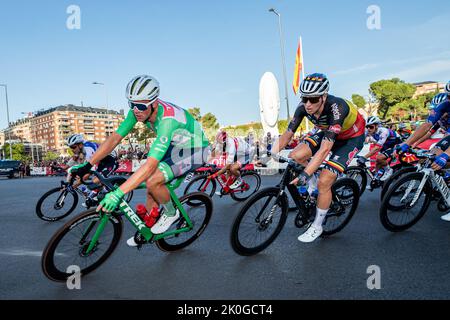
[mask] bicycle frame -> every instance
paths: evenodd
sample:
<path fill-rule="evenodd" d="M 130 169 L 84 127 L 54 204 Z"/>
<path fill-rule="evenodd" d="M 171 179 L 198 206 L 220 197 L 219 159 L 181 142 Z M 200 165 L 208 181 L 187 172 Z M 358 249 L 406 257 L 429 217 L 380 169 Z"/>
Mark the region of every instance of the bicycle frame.
<path fill-rule="evenodd" d="M 423 172 L 424 175 L 411 203 L 408 205 L 412 207 L 416 202 L 419 198 L 426 183 L 430 178 L 434 186 L 436 186 L 448 206 L 450 206 L 450 190 L 447 185 L 443 177 L 435 173 L 433 169 L 429 168 L 423 168 L 416 172 Z M 415 184 L 412 182 L 410 182 L 406 190 L 404 195 L 400 201 L 403 202 L 411 192 Z"/>
<path fill-rule="evenodd" d="M 172 183 L 166 184 L 170 194 L 171 199 L 173 200 L 176 206 L 187 223 L 187 226 L 179 229 L 165 232 L 161 234 L 155 235 L 151 232 L 151 228 L 147 227 L 145 224 L 124 199 L 120 204 L 119 207 L 120 212 L 125 216 L 144 238 L 147 242 L 151 240 L 155 241 L 184 232 L 192 230 L 193 224 L 175 193 L 175 191 L 181 184 L 185 178 L 183 175 Z M 91 240 L 86 253 L 88 254 L 93 250 L 107 223 L 110 217 L 114 213 L 107 213 L 101 212 L 100 223 L 96 230 L 94 235 Z M 91 222 L 86 231 L 85 234 L 89 233 L 95 222 Z M 135 189 L 145 189 L 146 187 L 145 182 Z"/>

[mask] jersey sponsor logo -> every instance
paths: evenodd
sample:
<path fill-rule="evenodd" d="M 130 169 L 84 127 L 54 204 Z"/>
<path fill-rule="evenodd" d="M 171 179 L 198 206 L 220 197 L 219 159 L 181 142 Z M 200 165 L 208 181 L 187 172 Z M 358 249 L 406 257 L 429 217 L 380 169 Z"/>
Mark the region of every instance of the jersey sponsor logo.
<path fill-rule="evenodd" d="M 339 111 L 339 107 L 337 103 L 334 103 L 331 107 L 332 112 L 333 114 L 334 120 L 339 120 L 341 117 L 341 112 Z"/>
<path fill-rule="evenodd" d="M 346 164 L 348 166 L 356 155 L 358 154 L 359 150 L 358 148 L 354 148 L 354 150 L 348 154 L 348 160 Z"/>
<path fill-rule="evenodd" d="M 168 137 L 164 136 L 162 136 L 161 138 L 160 136 L 160 141 L 162 144 L 166 144 L 168 141 Z"/>
<path fill-rule="evenodd" d="M 172 118 L 181 123 L 186 124 L 187 120 L 186 118 L 185 111 L 181 108 L 172 104 L 166 102 L 160 101 L 160 102 L 164 109 L 163 116 L 163 118 Z"/>
<path fill-rule="evenodd" d="M 327 129 L 330 131 L 336 134 L 337 135 L 341 132 L 342 128 L 339 124 L 337 124 L 332 126 L 331 126 Z"/>

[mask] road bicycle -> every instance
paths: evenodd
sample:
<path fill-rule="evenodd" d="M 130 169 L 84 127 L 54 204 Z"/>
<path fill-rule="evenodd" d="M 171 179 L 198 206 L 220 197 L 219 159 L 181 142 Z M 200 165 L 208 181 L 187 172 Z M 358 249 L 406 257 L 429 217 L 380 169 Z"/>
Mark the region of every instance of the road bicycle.
<path fill-rule="evenodd" d="M 247 200 L 239 212 L 233 224 L 230 237 L 233 250 L 240 255 L 248 256 L 256 254 L 264 250 L 275 240 L 282 230 L 287 220 L 289 205 L 286 188 L 297 206 L 297 214 L 295 218 L 295 226 L 306 231 L 314 220 L 316 212 L 316 199 L 309 195 L 302 197 L 299 193 L 297 187 L 289 184 L 305 168 L 291 159 L 280 157 L 279 162 L 288 164 L 279 184 L 274 187 L 262 189 Z M 324 230 L 322 236 L 328 236 L 339 232 L 349 223 L 357 208 L 359 201 L 359 188 L 357 183 L 349 178 L 340 178 L 332 185 L 332 203 L 323 224 Z"/>
<path fill-rule="evenodd" d="M 244 201 L 260 189 L 261 181 L 261 176 L 254 170 L 254 166 L 251 164 L 245 166 L 240 170 L 243 183 L 237 189 L 231 189 L 227 183 L 227 178 L 225 174 L 221 174 L 220 176 L 213 175 L 221 169 L 213 164 L 209 164 L 199 169 L 186 178 L 189 182 L 185 188 L 184 193 L 185 195 L 195 191 L 196 192 L 203 192 L 212 197 L 216 194 L 217 185 L 220 189 L 219 194 L 220 197 L 230 195 L 233 200 L 238 201 Z"/>
<path fill-rule="evenodd" d="M 194 242 L 203 232 L 209 223 L 213 209 L 212 199 L 204 193 L 197 192 L 177 198 L 175 191 L 181 184 L 186 177 L 182 176 L 167 185 L 170 195 L 175 207 L 180 213 L 180 218 L 171 226 L 169 230 L 161 234 L 153 234 L 141 219 L 125 200 L 121 202 L 118 209 L 111 213 L 97 212 L 93 209 L 87 211 L 74 218 L 58 230 L 49 241 L 42 254 L 41 266 L 44 273 L 51 281 L 64 281 L 73 274 L 68 273 L 68 266 L 79 266 L 81 276 L 85 276 L 96 269 L 106 261 L 117 247 L 123 231 L 123 223 L 122 216 L 126 217 L 137 231 L 134 237 L 139 249 L 144 245 L 155 243 L 160 250 L 167 251 L 176 251 L 186 247 Z M 109 192 L 116 188 L 98 173 L 93 172 Z M 146 188 L 145 184 L 141 184 L 138 189 Z"/>
<path fill-rule="evenodd" d="M 98 206 L 98 197 L 89 197 L 89 192 L 94 191 L 98 194 L 103 188 L 103 184 L 96 184 L 92 182 L 83 182 L 87 189 L 84 193 L 79 187 L 73 186 L 75 180 L 73 177 L 68 181 L 61 180 L 59 187 L 54 188 L 46 192 L 37 202 L 35 211 L 37 216 L 41 219 L 48 222 L 54 222 L 63 219 L 72 213 L 76 208 L 79 202 L 79 198 L 84 199 L 84 203 L 87 209 Z M 126 177 L 115 176 L 106 180 L 112 185 L 120 186 L 122 184 L 126 181 Z M 125 200 L 129 203 L 133 196 L 133 190 L 127 194 Z"/>
<path fill-rule="evenodd" d="M 403 175 L 391 185 L 383 198 L 379 212 L 381 223 L 388 230 L 392 232 L 397 232 L 406 230 L 416 224 L 424 215 L 429 207 L 431 201 L 437 200 L 437 209 L 442 212 L 448 212 L 450 209 L 450 191 L 449 187 L 450 180 L 447 176 L 447 171 L 443 170 L 435 172 L 431 167 L 436 155 L 432 154 L 422 154 L 417 156 L 426 161 L 417 168 L 417 172 L 411 172 Z"/>

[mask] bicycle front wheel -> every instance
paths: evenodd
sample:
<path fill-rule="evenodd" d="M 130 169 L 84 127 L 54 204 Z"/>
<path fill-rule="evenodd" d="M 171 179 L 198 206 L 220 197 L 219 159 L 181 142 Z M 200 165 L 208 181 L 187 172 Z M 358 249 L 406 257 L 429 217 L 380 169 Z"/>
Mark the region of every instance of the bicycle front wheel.
<path fill-rule="evenodd" d="M 232 247 L 235 252 L 241 255 L 248 256 L 256 254 L 264 250 L 274 241 L 281 231 L 286 222 L 288 211 L 288 200 L 285 194 L 280 195 L 280 188 L 266 188 L 255 194 L 247 201 L 238 214 L 233 224 L 230 238 Z"/>
<path fill-rule="evenodd" d="M 418 190 L 424 175 L 422 172 L 412 172 L 403 176 L 390 187 L 383 199 L 379 213 L 382 225 L 388 230 L 392 232 L 396 232 L 403 231 L 411 227 L 419 221 L 423 216 L 428 208 L 431 201 L 432 190 L 432 186 L 429 180 L 427 180 L 422 190 Z"/>
<path fill-rule="evenodd" d="M 384 200 L 383 199 L 387 192 L 390 187 L 400 178 L 406 174 L 409 173 L 417 171 L 417 168 L 412 166 L 407 166 L 409 167 L 404 167 L 396 171 L 384 182 L 380 195 L 380 200 Z"/>
<path fill-rule="evenodd" d="M 73 273 L 71 268 L 76 267 L 82 276 L 86 275 L 100 266 L 112 253 L 116 247 L 121 237 L 122 231 L 122 221 L 120 217 L 114 216 L 110 216 L 104 229 L 92 252 L 86 253 L 92 238 L 99 225 L 102 215 L 93 209 L 81 214 L 70 221 L 57 231 L 51 239 L 44 250 L 42 256 L 41 265 L 44 273 L 51 281 L 66 281 Z"/>
<path fill-rule="evenodd" d="M 207 175 L 200 175 L 196 177 L 195 177 L 189 182 L 184 191 L 184 195 L 185 195 L 196 192 L 201 192 L 205 193 L 210 197 L 212 198 L 215 192 L 216 188 L 216 183 L 215 179 L 209 179 L 208 180 Z"/>
<path fill-rule="evenodd" d="M 69 191 L 60 187 L 49 190 L 38 201 L 36 205 L 36 213 L 39 218 L 45 221 L 52 222 L 60 220 L 67 216 L 74 211 L 78 203 L 78 194 L 74 191 Z"/>
<path fill-rule="evenodd" d="M 207 226 L 211 218 L 213 207 L 212 201 L 210 197 L 204 193 L 196 192 L 198 193 L 191 193 L 180 198 L 180 201 L 182 205 L 193 225 L 193 229 L 164 238 L 155 242 L 158 248 L 164 251 L 176 251 L 185 248 L 199 238 Z M 188 224 L 182 215 L 179 220 L 173 224 L 167 232 L 187 227 Z"/>

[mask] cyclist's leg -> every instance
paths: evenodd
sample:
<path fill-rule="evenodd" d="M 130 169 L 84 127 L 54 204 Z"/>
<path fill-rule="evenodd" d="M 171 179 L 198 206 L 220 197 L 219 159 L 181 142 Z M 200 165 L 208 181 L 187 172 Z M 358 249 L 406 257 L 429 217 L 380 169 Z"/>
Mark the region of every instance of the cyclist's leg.
<path fill-rule="evenodd" d="M 169 152 L 162 160 L 159 164 L 157 171 L 147 183 L 149 183 L 148 189 L 155 200 L 163 206 L 165 210 L 163 215 L 158 220 L 151 230 L 156 234 L 162 233 L 168 230 L 173 223 L 178 219 L 180 214 L 178 210 L 176 210 L 170 198 L 170 194 L 166 186 L 167 183 L 176 178 L 182 176 L 189 171 L 194 170 L 200 167 L 206 162 L 207 158 L 204 158 L 204 148 L 192 149 L 174 149 L 175 150 Z"/>
<path fill-rule="evenodd" d="M 336 141 L 332 149 L 332 155 L 329 160 L 325 162 L 324 168 L 321 173 L 319 178 L 318 187 L 319 194 L 318 196 L 315 220 L 309 229 L 303 234 L 298 237 L 298 240 L 302 242 L 312 242 L 320 236 L 323 231 L 322 225 L 332 201 L 332 193 L 331 188 L 337 177 L 344 172 L 353 159 L 363 147 L 364 143 L 364 135 L 344 141 Z"/>
<path fill-rule="evenodd" d="M 290 152 L 289 157 L 296 161 L 296 162 L 305 166 L 308 164 L 308 160 L 319 150 L 323 137 L 323 132 L 318 133 L 304 139 L 304 141 L 297 146 L 294 150 Z"/>

